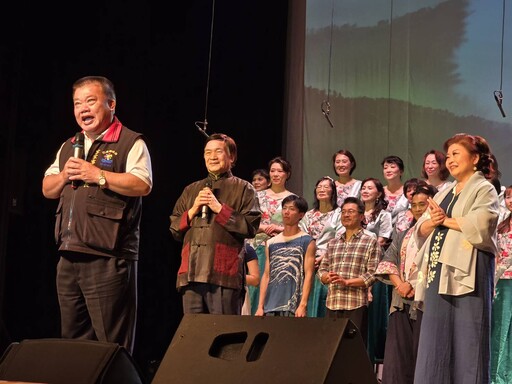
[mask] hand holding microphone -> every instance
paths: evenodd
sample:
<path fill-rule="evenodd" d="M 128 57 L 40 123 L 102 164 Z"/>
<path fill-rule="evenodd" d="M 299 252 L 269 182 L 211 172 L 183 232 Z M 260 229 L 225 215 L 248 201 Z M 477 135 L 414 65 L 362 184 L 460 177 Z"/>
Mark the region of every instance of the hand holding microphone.
<path fill-rule="evenodd" d="M 201 211 L 201 217 L 202 219 L 206 219 L 208 214 L 208 205 L 206 204 L 202 206 Z M 210 193 L 211 192 L 212 184 L 210 180 L 208 180 L 203 190 L 206 189 L 208 189 Z M 210 199 L 210 195 L 208 192 L 208 200 Z"/>
<path fill-rule="evenodd" d="M 84 135 L 82 132 L 78 132 L 75 136 L 75 141 L 73 145 L 73 157 L 84 159 Z M 71 185 L 73 189 L 77 189 L 80 182 L 79 180 L 73 180 L 71 184 Z"/>

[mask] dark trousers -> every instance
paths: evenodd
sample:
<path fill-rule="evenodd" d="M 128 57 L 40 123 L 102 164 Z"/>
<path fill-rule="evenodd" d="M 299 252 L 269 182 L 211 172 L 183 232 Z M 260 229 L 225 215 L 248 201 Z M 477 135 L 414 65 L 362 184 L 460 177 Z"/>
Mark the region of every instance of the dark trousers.
<path fill-rule="evenodd" d="M 368 306 L 363 306 L 352 310 L 331 310 L 327 308 L 326 317 L 331 318 L 346 318 L 350 319 L 355 326 L 359 329 L 361 336 L 366 347 L 367 346 L 368 324 Z"/>
<path fill-rule="evenodd" d="M 419 310 L 416 311 L 416 320 L 411 319 L 409 315 L 409 305 L 405 305 L 403 310 L 398 310 L 392 313 L 389 318 L 385 348 L 383 373 L 382 380 L 382 384 L 413 384 L 418 344 L 421 324 L 422 312 Z"/>
<path fill-rule="evenodd" d="M 241 309 L 242 297 L 240 289 L 234 289 L 218 286 L 213 284 L 192 282 L 179 290 L 182 292 L 183 312 L 186 314 L 195 314 L 199 313 L 214 314 L 240 315 Z"/>
<path fill-rule="evenodd" d="M 63 338 L 96 340 L 117 343 L 125 347 L 129 353 L 133 353 L 133 348 L 137 309 L 137 262 L 117 258 L 99 257 L 93 255 L 70 252 L 61 255 L 57 268 L 56 283 L 61 316 L 61 334 Z"/>

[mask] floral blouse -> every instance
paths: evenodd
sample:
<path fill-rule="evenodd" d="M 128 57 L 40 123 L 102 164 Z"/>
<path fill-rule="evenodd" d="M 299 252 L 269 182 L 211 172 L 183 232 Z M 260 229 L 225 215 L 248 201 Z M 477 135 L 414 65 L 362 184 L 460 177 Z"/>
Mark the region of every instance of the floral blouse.
<path fill-rule="evenodd" d="M 394 255 L 391 251 L 387 252 L 383 260 L 379 262 L 375 275 L 398 275 L 402 280 L 407 281 L 409 280 L 409 273 L 411 269 L 413 260 L 416 255 L 417 249 L 418 249 L 415 243 L 411 242 L 414 251 L 407 253 L 409 247 L 409 243 L 414 230 L 414 228 L 410 228 L 405 235 L 399 247 Z"/>
<path fill-rule="evenodd" d="M 260 225 L 278 224 L 281 225 L 282 223 L 282 200 L 286 197 L 293 193 L 290 192 L 288 195 L 277 198 L 272 197 L 267 194 L 268 189 L 264 190 L 258 191 L 257 196 L 261 213 Z M 249 243 L 255 248 L 259 245 L 263 244 L 269 237 L 268 235 L 263 232 L 257 234 L 255 238 Z"/>
<path fill-rule="evenodd" d="M 496 267 L 496 279 L 512 279 L 512 230 L 507 233 L 498 233 L 497 237 L 498 241 L 498 245 L 499 253 L 497 258 Z"/>
<path fill-rule="evenodd" d="M 336 181 L 337 203 L 338 207 L 341 207 L 345 199 L 350 196 L 355 197 L 359 197 L 362 181 L 360 180 L 354 180 L 354 182 L 347 185 L 343 185 Z"/>
<path fill-rule="evenodd" d="M 418 251 L 418 246 L 413 235 L 414 231 L 414 227 L 400 233 L 393 241 L 385 253 L 375 272 L 375 277 L 387 284 L 392 284 L 389 275 L 397 275 L 404 281 L 408 281 L 413 288 L 416 286 L 418 274 L 416 268 L 414 268 L 414 259 Z M 412 298 L 404 298 L 399 295 L 396 290 L 393 290 L 392 299 L 390 309 L 390 313 L 404 309 L 404 304 L 411 305 L 409 312 L 411 318 L 416 319 L 416 305 L 412 305 Z"/>
<path fill-rule="evenodd" d="M 395 225 L 395 228 L 397 232 L 401 232 L 410 228 L 412 222 L 414 217 L 413 216 L 409 209 L 402 211 L 398 213 Z"/>
<path fill-rule="evenodd" d="M 316 240 L 316 248 L 317 246 L 316 256 L 322 256 L 326 251 L 328 241 L 334 238 L 338 232 L 344 228 L 341 222 L 341 210 L 339 207 L 334 210 L 324 213 L 323 213 L 316 209 L 312 209 L 306 212 L 306 213 L 299 223 L 299 227 L 305 232 L 309 234 L 312 238 Z"/>
<path fill-rule="evenodd" d="M 396 223 L 397 216 L 399 212 L 409 209 L 409 202 L 405 194 L 400 195 L 386 195 L 386 200 L 388 201 L 388 205 L 386 210 L 391 213 L 393 225 Z"/>

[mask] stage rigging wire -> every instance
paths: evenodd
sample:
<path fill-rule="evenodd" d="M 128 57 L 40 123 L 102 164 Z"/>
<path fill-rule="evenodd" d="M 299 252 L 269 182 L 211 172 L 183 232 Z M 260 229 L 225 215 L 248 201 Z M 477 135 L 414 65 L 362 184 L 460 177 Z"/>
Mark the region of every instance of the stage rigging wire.
<path fill-rule="evenodd" d="M 387 121 L 387 143 L 389 148 L 391 137 L 390 139 L 391 116 L 391 93 L 392 79 L 391 81 L 392 75 L 392 54 L 393 32 L 393 24 L 394 20 L 393 16 L 394 12 L 394 4 L 393 0 L 390 1 L 389 32 L 389 36 L 388 59 L 388 86 Z"/>
<path fill-rule="evenodd" d="M 211 60 L 212 52 L 214 23 L 215 7 L 215 0 L 212 0 L 212 11 L 210 33 L 209 52 L 208 57 L 208 61 L 207 80 L 205 94 L 205 104 L 204 121 L 196 121 L 195 125 L 200 132 L 207 138 L 210 136 L 205 132 L 208 125 L 207 118 L 208 106 L 209 90 L 210 82 L 211 64 Z"/>
<path fill-rule="evenodd" d="M 327 99 L 322 102 L 321 107 L 322 112 L 331 127 L 334 128 L 334 125 L 329 117 L 330 113 L 330 101 L 329 103 L 330 95 L 331 74 L 332 58 L 333 37 L 334 15 L 334 0 L 332 1 L 331 20 L 330 40 L 329 53 L 328 78 Z"/>
<path fill-rule="evenodd" d="M 500 72 L 500 89 L 493 92 L 494 98 L 496 102 L 502 116 L 504 119 L 506 116 L 502 105 L 503 101 L 503 94 L 502 90 L 503 78 L 503 73 L 504 39 L 505 17 L 505 0 L 503 0 L 502 15 L 502 21 L 501 44 L 501 57 L 500 62 L 501 60 L 500 67 L 501 65 Z"/>

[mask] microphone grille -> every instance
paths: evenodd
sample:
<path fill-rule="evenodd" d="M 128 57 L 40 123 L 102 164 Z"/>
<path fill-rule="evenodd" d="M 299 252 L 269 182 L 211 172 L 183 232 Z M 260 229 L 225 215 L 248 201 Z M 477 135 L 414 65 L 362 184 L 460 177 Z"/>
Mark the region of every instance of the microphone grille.
<path fill-rule="evenodd" d="M 77 132 L 75 135 L 75 145 L 79 146 L 83 146 L 84 144 L 84 134 L 81 132 Z"/>

